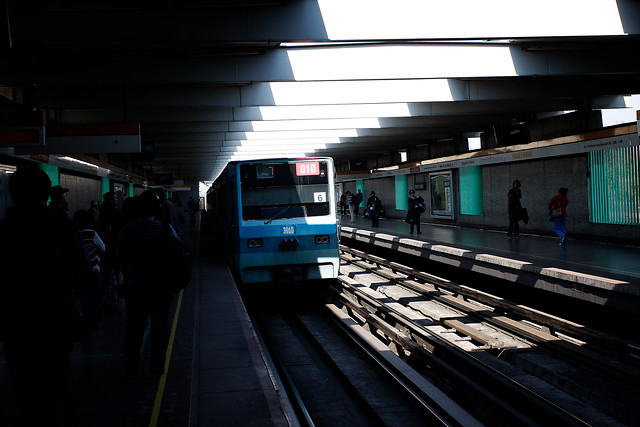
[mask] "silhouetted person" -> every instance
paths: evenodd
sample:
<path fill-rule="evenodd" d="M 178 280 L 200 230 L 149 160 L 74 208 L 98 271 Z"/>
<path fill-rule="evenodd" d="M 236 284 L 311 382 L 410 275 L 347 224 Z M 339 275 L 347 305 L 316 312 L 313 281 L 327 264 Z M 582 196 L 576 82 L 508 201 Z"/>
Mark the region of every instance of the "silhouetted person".
<path fill-rule="evenodd" d="M 151 374 L 163 374 L 170 331 L 169 313 L 174 293 L 161 291 L 162 271 L 171 266 L 161 265 L 162 235 L 163 224 L 154 218 L 159 209 L 159 200 L 151 190 L 145 190 L 137 199 L 138 218 L 123 227 L 117 241 L 117 256 L 124 275 L 123 293 L 125 298 L 126 326 L 124 350 L 125 370 L 126 377 L 133 378 L 138 374 L 140 354 L 145 330 L 149 319 L 151 323 L 151 346 L 152 350 L 150 368 Z M 177 237 L 174 229 L 169 224 L 168 231 Z"/>
<path fill-rule="evenodd" d="M 0 285 L 0 337 L 3 341 L 6 361 L 16 399 L 20 424 L 27 426 L 47 426 L 60 424 L 63 397 L 65 393 L 71 351 L 77 330 L 78 318 L 72 292 L 79 290 L 91 281 L 91 271 L 84 247 L 77 231 L 68 216 L 56 214 L 46 203 L 50 195 L 51 183 L 46 173 L 38 168 L 20 168 L 9 179 L 9 191 L 14 205 L 7 209 L 5 218 L 0 221 L 0 235 L 3 243 L 0 247 L 0 270 L 2 274 Z"/>
<path fill-rule="evenodd" d="M 359 208 L 362 202 L 364 197 L 360 189 L 358 189 L 356 194 L 353 196 L 354 202 L 354 214 L 357 218 L 359 212 Z"/>
<path fill-rule="evenodd" d="M 166 191 L 162 187 L 158 187 L 153 190 L 154 194 L 158 197 L 160 205 L 159 211 L 156 215 L 156 219 L 169 224 L 173 227 L 181 240 L 184 235 L 183 229 L 177 213 L 177 208 L 172 202 L 167 199 Z"/>
<path fill-rule="evenodd" d="M 90 202 L 90 206 L 88 210 L 88 227 L 92 229 L 97 231 L 99 228 L 99 221 L 100 217 L 99 204 L 97 200 L 93 200 Z"/>
<path fill-rule="evenodd" d="M 195 219 L 196 211 L 197 213 L 199 207 L 198 202 L 196 202 L 192 196 L 188 199 L 187 206 L 189 213 L 189 221 L 191 225 L 195 224 Z"/>
<path fill-rule="evenodd" d="M 177 215 L 178 220 L 181 225 L 186 223 L 186 221 L 184 213 L 183 205 L 180 199 L 177 195 L 174 194 L 171 198 L 170 200 L 174 205 Z M 190 203 L 194 199 L 191 197 L 188 203 Z M 194 215 L 195 217 L 195 212 Z"/>
<path fill-rule="evenodd" d="M 102 206 L 100 207 L 99 224 L 99 235 L 105 245 L 106 249 L 101 259 L 101 273 L 107 299 L 106 304 L 113 308 L 117 308 L 119 303 L 117 290 L 118 284 L 117 278 L 119 273 L 115 266 L 115 241 L 123 221 L 122 215 L 118 207 L 118 200 L 115 192 L 110 191 L 104 193 Z"/>
<path fill-rule="evenodd" d="M 518 179 L 512 182 L 512 188 L 508 192 L 507 199 L 507 210 L 509 222 L 507 232 L 507 236 L 510 240 L 513 237 L 519 238 L 519 215 L 521 207 L 521 203 L 520 200 L 522 196 L 520 189 L 521 185 Z"/>
<path fill-rule="evenodd" d="M 59 185 L 51 187 L 50 195 L 51 199 L 49 205 L 56 213 L 64 215 L 68 215 L 69 207 L 66 197 L 66 193 L 70 190 Z"/>

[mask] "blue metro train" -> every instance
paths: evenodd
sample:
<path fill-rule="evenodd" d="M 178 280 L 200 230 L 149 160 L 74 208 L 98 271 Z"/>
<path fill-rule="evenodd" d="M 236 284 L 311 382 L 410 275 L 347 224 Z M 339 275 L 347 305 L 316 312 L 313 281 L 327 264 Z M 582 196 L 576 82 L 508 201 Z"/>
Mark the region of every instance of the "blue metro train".
<path fill-rule="evenodd" d="M 242 283 L 271 282 L 285 280 L 303 281 L 315 279 L 336 279 L 339 268 L 338 228 L 336 217 L 336 205 L 334 181 L 335 172 L 332 158 L 308 158 L 238 161 L 230 162 L 208 191 L 207 196 L 207 210 L 213 218 L 231 268 Z"/>

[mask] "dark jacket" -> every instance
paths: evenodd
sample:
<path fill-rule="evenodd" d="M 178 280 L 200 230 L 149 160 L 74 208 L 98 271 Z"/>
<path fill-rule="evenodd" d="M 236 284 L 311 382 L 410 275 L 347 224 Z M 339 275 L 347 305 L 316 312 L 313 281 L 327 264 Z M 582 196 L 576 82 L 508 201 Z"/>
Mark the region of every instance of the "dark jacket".
<path fill-rule="evenodd" d="M 367 204 L 367 209 L 369 213 L 369 217 L 377 218 L 379 215 L 382 209 L 382 204 L 380 200 L 377 196 L 373 196 L 368 199 Z"/>
<path fill-rule="evenodd" d="M 419 222 L 420 216 L 422 212 L 418 208 L 418 204 L 425 204 L 424 200 L 420 195 L 414 199 L 410 197 L 408 200 L 408 212 L 405 221 L 410 224 L 415 224 Z"/>

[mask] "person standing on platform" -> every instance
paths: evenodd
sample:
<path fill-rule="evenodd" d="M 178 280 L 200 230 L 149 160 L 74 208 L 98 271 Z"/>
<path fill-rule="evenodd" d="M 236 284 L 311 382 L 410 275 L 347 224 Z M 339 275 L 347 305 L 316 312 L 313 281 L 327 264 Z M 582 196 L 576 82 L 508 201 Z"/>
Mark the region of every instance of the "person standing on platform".
<path fill-rule="evenodd" d="M 382 209 L 382 204 L 379 198 L 375 194 L 375 192 L 371 191 L 370 196 L 367 202 L 366 211 L 371 219 L 372 223 L 372 227 L 379 227 L 379 216 Z"/>
<path fill-rule="evenodd" d="M 196 213 L 198 210 L 198 203 L 196 202 L 192 196 L 188 199 L 187 206 L 189 213 L 189 222 L 191 225 L 195 224 L 195 217 Z"/>
<path fill-rule="evenodd" d="M 116 243 L 117 262 L 122 268 L 124 279 L 123 291 L 125 300 L 126 325 L 124 349 L 125 375 L 129 380 L 138 376 L 140 356 L 145 330 L 149 319 L 151 323 L 151 351 L 150 374 L 164 374 L 165 363 L 170 331 L 170 323 L 169 314 L 174 294 L 162 289 L 163 270 L 172 266 L 158 265 L 163 256 L 162 251 L 164 247 L 161 243 L 163 230 L 163 223 L 155 218 L 160 209 L 160 201 L 153 191 L 147 189 L 136 199 L 137 219 L 123 227 Z M 167 224 L 168 231 L 172 236 L 178 237 L 171 225 Z"/>
<path fill-rule="evenodd" d="M 562 187 L 556 195 L 548 202 L 548 210 L 554 210 L 553 214 L 554 231 L 560 239 L 559 245 L 563 247 L 566 243 L 566 227 L 568 219 L 567 206 L 569 204 L 569 200 L 567 196 L 568 192 L 568 188 Z"/>
<path fill-rule="evenodd" d="M 183 227 L 178 215 L 176 206 L 171 201 L 167 199 L 166 191 L 160 187 L 156 187 L 153 191 L 158 198 L 160 203 L 160 209 L 157 215 L 157 219 L 162 222 L 166 222 L 171 225 L 182 241 L 184 235 Z"/>
<path fill-rule="evenodd" d="M 518 179 L 512 182 L 512 188 L 508 192 L 507 199 L 507 209 L 509 224 L 508 223 L 507 235 L 508 239 L 512 239 L 512 237 L 519 238 L 519 213 L 521 209 L 521 204 L 520 200 L 522 196 L 520 189 L 521 185 Z"/>
<path fill-rule="evenodd" d="M 355 207 L 354 202 L 355 204 L 354 196 L 348 189 L 346 193 L 347 199 L 347 203 L 350 215 L 351 220 L 350 221 L 351 223 L 355 223 Z"/>
<path fill-rule="evenodd" d="M 16 400 L 19 423 L 25 426 L 48 426 L 61 425 L 63 421 L 63 405 L 73 342 L 78 339 L 79 316 L 73 295 L 81 295 L 91 280 L 91 268 L 80 236 L 67 215 L 56 214 L 46 203 L 50 196 L 51 182 L 46 173 L 39 168 L 18 168 L 9 180 L 9 191 L 14 205 L 8 208 L 5 217 L 0 220 L 0 235 L 3 243 L 0 247 L 0 269 L 2 276 L 0 283 L 0 338 L 3 342 L 5 358 Z"/>
<path fill-rule="evenodd" d="M 421 196 L 416 197 L 415 190 L 411 189 L 409 192 L 408 205 L 408 212 L 405 220 L 410 226 L 410 234 L 413 234 L 414 226 L 415 226 L 417 230 L 417 234 L 422 234 L 420 227 L 420 215 L 426 210 L 426 206 L 424 200 Z"/>
<path fill-rule="evenodd" d="M 178 221 L 181 225 L 181 226 L 187 222 L 184 213 L 183 205 L 179 197 L 175 194 L 170 199 L 174 206 L 177 214 Z M 189 203 L 193 200 L 192 198 L 187 202 Z M 194 215 L 195 217 L 195 212 Z"/>
<path fill-rule="evenodd" d="M 346 194 L 343 193 L 340 198 L 340 205 L 341 215 L 345 215 L 346 214 L 347 206 L 347 199 Z"/>
<path fill-rule="evenodd" d="M 354 205 L 355 205 L 354 210 L 354 214 L 357 218 L 359 212 L 359 208 L 361 204 L 363 201 L 363 197 L 364 197 L 360 189 L 358 189 L 356 194 L 354 196 Z"/>

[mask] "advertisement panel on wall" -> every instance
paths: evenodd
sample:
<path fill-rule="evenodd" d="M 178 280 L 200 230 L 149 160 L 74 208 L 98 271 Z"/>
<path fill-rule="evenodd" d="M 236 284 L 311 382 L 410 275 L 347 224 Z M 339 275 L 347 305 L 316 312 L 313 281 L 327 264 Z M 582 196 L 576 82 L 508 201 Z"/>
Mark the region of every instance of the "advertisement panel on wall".
<path fill-rule="evenodd" d="M 453 202 L 454 198 L 452 192 L 452 171 L 443 171 L 445 172 L 431 173 L 429 175 L 431 202 L 431 213 L 432 217 L 444 218 L 449 219 L 454 219 L 454 209 Z"/>

